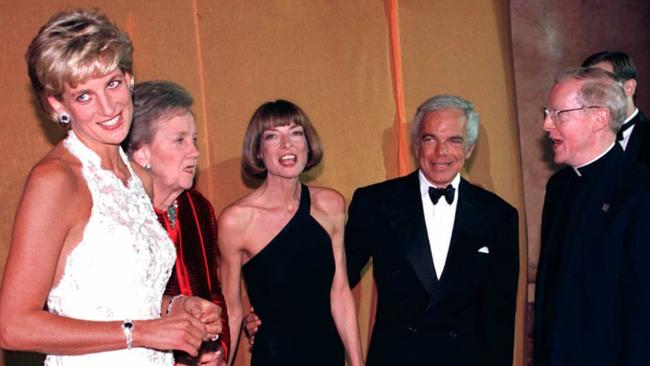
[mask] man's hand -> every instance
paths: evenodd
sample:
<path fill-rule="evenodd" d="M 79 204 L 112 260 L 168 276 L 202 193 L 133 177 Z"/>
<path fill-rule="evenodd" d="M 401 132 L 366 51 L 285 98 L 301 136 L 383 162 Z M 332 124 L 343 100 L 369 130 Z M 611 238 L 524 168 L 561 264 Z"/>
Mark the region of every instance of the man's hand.
<path fill-rule="evenodd" d="M 253 307 L 251 307 L 250 311 L 247 315 L 244 320 L 244 330 L 248 340 L 250 346 L 253 346 L 254 342 L 254 338 L 259 329 L 259 326 L 261 326 L 261 321 L 259 317 L 255 313 Z"/>

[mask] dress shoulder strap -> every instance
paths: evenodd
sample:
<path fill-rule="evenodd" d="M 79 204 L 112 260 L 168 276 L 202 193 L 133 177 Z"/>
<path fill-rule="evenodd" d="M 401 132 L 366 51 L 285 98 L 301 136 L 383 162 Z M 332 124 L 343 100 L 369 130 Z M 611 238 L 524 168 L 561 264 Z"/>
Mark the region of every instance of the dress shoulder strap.
<path fill-rule="evenodd" d="M 308 186 L 304 184 L 301 184 L 301 194 L 299 206 L 299 212 L 308 214 L 310 213 L 311 201 L 310 192 Z"/>

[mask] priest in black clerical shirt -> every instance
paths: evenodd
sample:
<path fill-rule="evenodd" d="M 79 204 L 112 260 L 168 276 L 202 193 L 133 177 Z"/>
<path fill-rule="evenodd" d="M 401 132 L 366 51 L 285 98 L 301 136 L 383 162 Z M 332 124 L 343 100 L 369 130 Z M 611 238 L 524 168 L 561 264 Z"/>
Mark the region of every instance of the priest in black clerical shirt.
<path fill-rule="evenodd" d="M 620 144 L 616 142 L 616 134 L 626 117 L 626 94 L 614 75 L 599 68 L 579 68 L 562 73 L 551 90 L 544 111 L 544 128 L 553 144 L 554 162 L 569 165 L 551 177 L 547 185 L 542 222 L 542 239 L 535 298 L 534 358 L 536 366 L 583 365 L 650 365 L 650 205 L 650 171 L 633 159 L 627 159 Z"/>

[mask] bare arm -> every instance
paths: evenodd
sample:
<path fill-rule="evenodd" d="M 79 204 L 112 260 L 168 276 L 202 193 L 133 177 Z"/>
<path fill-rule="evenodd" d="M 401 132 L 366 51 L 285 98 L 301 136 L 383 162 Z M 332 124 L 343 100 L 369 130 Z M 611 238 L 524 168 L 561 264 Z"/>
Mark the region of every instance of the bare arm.
<path fill-rule="evenodd" d="M 210 276 L 212 277 L 211 301 L 218 305 L 221 309 L 220 322 L 222 326 L 222 329 L 219 335 L 219 339 L 222 349 L 222 355 L 227 359 L 230 348 L 230 333 L 228 321 L 228 314 L 224 296 L 222 290 L 218 271 L 221 259 L 218 244 L 218 233 L 217 222 L 212 205 L 208 201 L 210 216 L 210 226 L 213 232 L 212 236 L 214 239 L 209 242 L 210 248 L 205 249 L 213 254 L 212 262 L 214 266 L 211 270 Z"/>
<path fill-rule="evenodd" d="M 241 220 L 232 208 L 227 208 L 221 215 L 218 221 L 218 243 L 221 256 L 221 260 L 219 266 L 219 271 L 223 293 L 228 311 L 228 321 L 230 333 L 230 349 L 228 363 L 232 364 L 237 347 L 238 340 L 241 332 L 242 312 L 241 289 L 241 271 L 243 252 Z"/>
<path fill-rule="evenodd" d="M 91 207 L 90 193 L 81 179 L 70 164 L 57 159 L 50 159 L 36 165 L 29 177 L 15 219 L 12 241 L 2 288 L 0 292 L 0 347 L 8 349 L 34 351 L 44 353 L 69 354 L 81 354 L 126 348 L 126 344 L 120 321 L 107 322 L 85 321 L 59 316 L 43 310 L 46 298 L 64 264 L 68 253 L 81 238 Z M 158 320 L 134 321 L 133 346 L 163 349 L 179 349 L 194 354 L 203 336 L 203 328 L 198 320 L 186 315 L 180 315 Z"/>
<path fill-rule="evenodd" d="M 329 221 L 328 229 L 330 233 L 335 263 L 335 272 L 330 293 L 331 308 L 332 314 L 336 327 L 344 345 L 352 366 L 364 365 L 360 344 L 360 339 L 355 304 L 349 284 L 343 243 L 345 215 L 345 203 L 343 197 L 337 192 L 330 190 L 326 190 L 316 196 L 315 203 L 325 213 L 326 217 L 323 221 Z"/>

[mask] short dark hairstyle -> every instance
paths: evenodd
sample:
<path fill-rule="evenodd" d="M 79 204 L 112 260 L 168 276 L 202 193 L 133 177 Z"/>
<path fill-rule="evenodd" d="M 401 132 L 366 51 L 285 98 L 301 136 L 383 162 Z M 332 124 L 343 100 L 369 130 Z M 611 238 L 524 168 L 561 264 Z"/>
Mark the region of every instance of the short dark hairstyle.
<path fill-rule="evenodd" d="M 161 120 L 186 113 L 192 113 L 191 108 L 193 104 L 193 99 L 189 92 L 179 85 L 173 82 L 156 80 L 139 83 L 134 87 L 133 94 L 134 111 L 133 120 L 128 136 L 122 144 L 123 148 L 130 154 L 139 149 L 142 145 L 151 143 Z"/>
<path fill-rule="evenodd" d="M 306 172 L 321 161 L 323 153 L 321 142 L 317 133 L 305 112 L 295 104 L 289 101 L 283 100 L 277 100 L 262 104 L 253 114 L 249 122 L 244 138 L 241 163 L 243 172 L 248 176 L 254 178 L 265 178 L 267 170 L 262 160 L 259 156 L 261 136 L 265 130 L 279 126 L 286 126 L 292 123 L 303 127 L 308 146 L 308 160 L 305 167 Z"/>
<path fill-rule="evenodd" d="M 591 67 L 601 62 L 607 62 L 611 64 L 613 69 L 613 73 L 620 79 L 624 81 L 637 78 L 637 73 L 635 65 L 631 57 L 627 54 L 623 52 L 601 51 L 590 56 L 585 59 L 582 64 L 582 67 Z"/>

